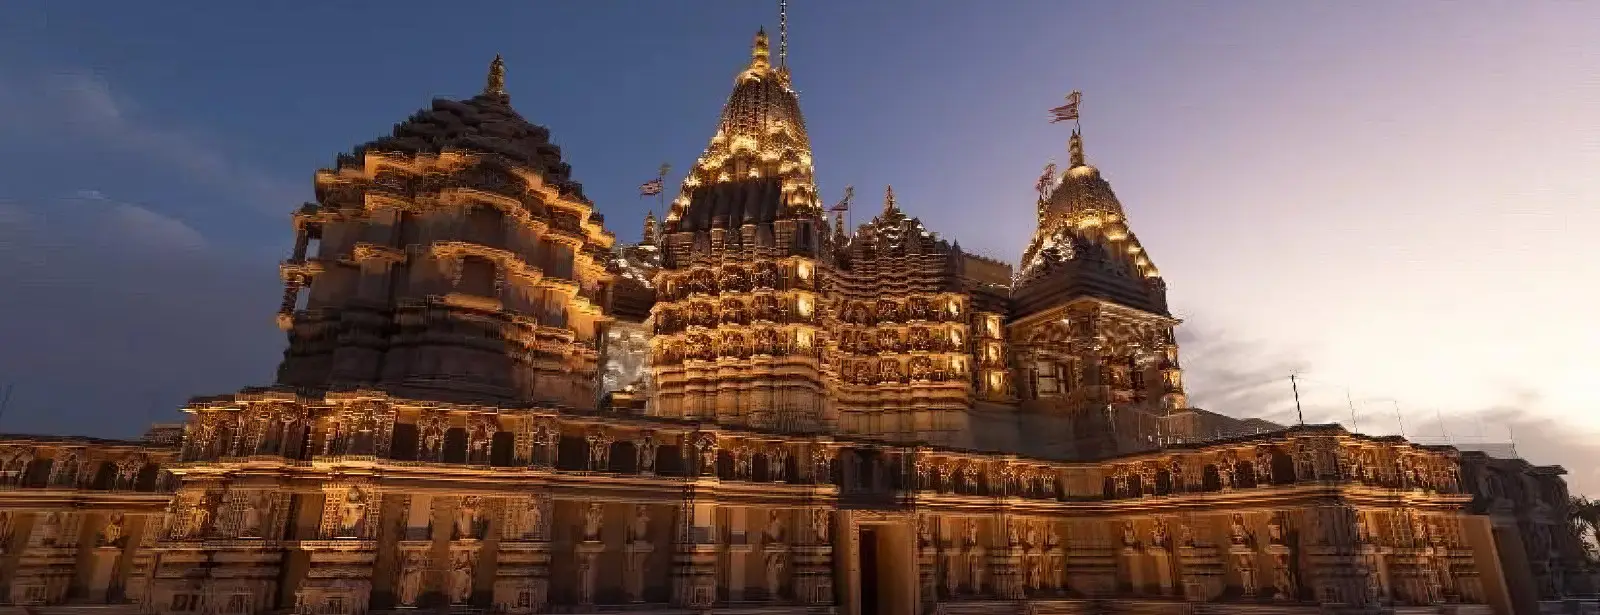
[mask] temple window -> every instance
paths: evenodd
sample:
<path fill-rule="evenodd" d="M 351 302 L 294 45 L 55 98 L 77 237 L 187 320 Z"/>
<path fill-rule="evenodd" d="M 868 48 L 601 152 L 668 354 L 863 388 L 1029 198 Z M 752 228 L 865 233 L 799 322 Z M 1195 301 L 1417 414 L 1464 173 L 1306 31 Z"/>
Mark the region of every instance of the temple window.
<path fill-rule="evenodd" d="M 1036 396 L 1052 396 L 1061 393 L 1059 374 L 1059 366 L 1049 361 L 1036 361 L 1034 368 L 1036 380 Z"/>
<path fill-rule="evenodd" d="M 497 269 L 494 262 L 479 256 L 463 256 L 460 279 L 456 288 L 457 292 L 484 297 L 492 297 L 496 295 L 495 289 L 497 274 Z"/>
<path fill-rule="evenodd" d="M 485 205 L 481 205 L 470 208 L 467 214 L 467 239 L 475 243 L 493 247 L 502 247 L 505 242 L 505 234 L 503 221 L 504 215 L 498 208 Z"/>

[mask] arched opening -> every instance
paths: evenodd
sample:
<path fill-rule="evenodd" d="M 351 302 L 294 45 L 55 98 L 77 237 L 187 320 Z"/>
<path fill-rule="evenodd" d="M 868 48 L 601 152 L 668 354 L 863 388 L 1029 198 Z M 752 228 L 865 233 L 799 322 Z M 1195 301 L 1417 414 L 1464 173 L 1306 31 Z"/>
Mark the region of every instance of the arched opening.
<path fill-rule="evenodd" d="M 495 290 L 497 275 L 497 270 L 494 262 L 479 256 L 466 256 L 462 258 L 461 272 L 456 291 L 460 293 L 484 297 L 493 297 L 497 295 Z"/>
<path fill-rule="evenodd" d="M 502 467 L 509 467 L 515 465 L 515 435 L 507 431 L 496 431 L 491 438 L 490 457 L 489 462 L 491 466 Z"/>
<path fill-rule="evenodd" d="M 1296 480 L 1296 471 L 1293 459 L 1287 454 L 1279 450 L 1274 450 L 1271 455 L 1271 479 L 1273 484 L 1278 485 L 1293 484 Z"/>
<path fill-rule="evenodd" d="M 760 482 L 770 482 L 771 476 L 770 460 L 767 454 L 763 453 L 754 453 L 752 460 L 752 480 Z"/>
<path fill-rule="evenodd" d="M 397 460 L 415 460 L 417 456 L 417 450 L 419 439 L 419 433 L 417 427 L 414 423 L 395 423 L 390 443 L 390 458 Z"/>
<path fill-rule="evenodd" d="M 1212 464 L 1208 464 L 1203 468 L 1202 475 L 1202 490 L 1208 492 L 1220 491 L 1223 487 L 1220 473 L 1216 465 Z"/>
<path fill-rule="evenodd" d="M 469 211 L 467 216 L 468 234 L 467 239 L 472 242 L 492 247 L 503 247 L 505 236 L 503 221 L 504 216 L 500 209 L 492 206 L 483 205 L 472 207 Z"/>
<path fill-rule="evenodd" d="M 791 455 L 784 461 L 784 476 L 790 484 L 798 484 L 802 483 L 799 471 L 798 455 Z"/>
<path fill-rule="evenodd" d="M 686 475 L 684 463 L 683 452 L 679 445 L 663 445 L 656 448 L 655 473 L 660 476 L 679 477 Z"/>
<path fill-rule="evenodd" d="M 28 465 L 23 484 L 26 487 L 48 487 L 48 483 L 55 461 L 47 459 L 35 459 Z"/>
<path fill-rule="evenodd" d="M 607 471 L 626 474 L 634 474 L 638 473 L 637 449 L 633 442 L 624 440 L 613 442 L 609 447 Z"/>
<path fill-rule="evenodd" d="M 1235 470 L 1234 474 L 1235 488 L 1251 488 L 1257 486 L 1256 475 L 1254 466 L 1251 462 L 1240 460 L 1235 465 Z"/>
<path fill-rule="evenodd" d="M 561 435 L 557 447 L 557 453 L 556 468 L 561 470 L 578 471 L 587 470 L 588 456 L 587 444 L 584 438 L 566 435 Z"/>
<path fill-rule="evenodd" d="M 465 429 L 460 427 L 453 427 L 446 431 L 444 441 L 443 462 L 462 464 L 467 462 L 468 442 L 468 435 Z"/>
<path fill-rule="evenodd" d="M 726 480 L 731 480 L 735 478 L 733 454 L 726 450 L 718 450 L 716 457 L 716 474 L 719 479 Z"/>
<path fill-rule="evenodd" d="M 1146 494 L 1146 488 L 1142 476 L 1136 474 L 1132 474 L 1127 477 L 1128 493 L 1128 497 L 1141 497 Z"/>
<path fill-rule="evenodd" d="M 1103 498 L 1108 500 L 1115 499 L 1118 497 L 1116 482 L 1113 477 L 1106 477 L 1103 481 Z"/>
<path fill-rule="evenodd" d="M 110 490 L 114 488 L 116 476 L 116 465 L 109 461 L 100 462 L 90 485 L 90 489 L 101 490 Z"/>
<path fill-rule="evenodd" d="M 160 471 L 158 466 L 152 463 L 147 463 L 141 469 L 137 476 L 134 487 L 136 491 L 152 492 L 157 490 L 157 486 Z"/>
<path fill-rule="evenodd" d="M 1172 485 L 1172 476 L 1168 470 L 1158 470 L 1155 475 L 1155 481 L 1154 489 L 1155 495 L 1162 496 L 1169 495 L 1173 492 Z"/>

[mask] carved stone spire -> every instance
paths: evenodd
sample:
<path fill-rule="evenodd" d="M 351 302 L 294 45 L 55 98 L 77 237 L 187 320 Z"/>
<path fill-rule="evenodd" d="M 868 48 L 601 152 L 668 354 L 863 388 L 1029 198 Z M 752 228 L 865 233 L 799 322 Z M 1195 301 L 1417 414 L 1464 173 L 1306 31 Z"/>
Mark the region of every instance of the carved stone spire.
<path fill-rule="evenodd" d="M 649 210 L 644 222 L 644 227 L 641 242 L 650 245 L 656 245 L 658 237 L 657 230 L 657 221 L 652 210 Z"/>
<path fill-rule="evenodd" d="M 493 97 L 507 97 L 505 90 L 505 66 L 502 58 L 498 53 L 491 63 L 484 90 L 482 95 Z"/>
<path fill-rule="evenodd" d="M 886 191 L 884 205 L 884 213 L 886 216 L 896 211 L 897 210 L 897 206 L 892 185 L 886 186 Z"/>
<path fill-rule="evenodd" d="M 753 46 L 750 68 L 754 70 L 765 70 L 770 68 L 770 54 L 769 41 L 763 27 L 758 29 Z"/>
<path fill-rule="evenodd" d="M 1086 166 L 1083 142 L 1079 129 L 1074 129 L 1069 140 L 1069 169 Z"/>

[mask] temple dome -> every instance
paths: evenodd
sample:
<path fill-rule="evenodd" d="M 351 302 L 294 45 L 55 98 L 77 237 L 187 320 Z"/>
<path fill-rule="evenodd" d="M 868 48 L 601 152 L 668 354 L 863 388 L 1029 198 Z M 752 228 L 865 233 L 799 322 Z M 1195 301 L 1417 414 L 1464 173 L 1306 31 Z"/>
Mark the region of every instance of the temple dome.
<path fill-rule="evenodd" d="M 758 31 L 749 65 L 737 76 L 733 90 L 722 111 L 715 133 L 692 169 L 666 216 L 668 229 L 685 230 L 750 222 L 764 222 L 784 217 L 796 209 L 819 214 L 810 146 L 798 99 L 786 67 L 771 65 L 766 34 Z"/>
<path fill-rule="evenodd" d="M 1124 217 L 1122 206 L 1108 183 L 1101 175 L 1097 168 L 1083 162 L 1081 137 L 1075 133 L 1072 138 L 1073 154 L 1072 165 L 1062 176 L 1059 183 L 1046 202 L 1045 217 L 1056 219 L 1070 218 L 1075 220 L 1094 215 L 1104 219 L 1120 219 Z"/>
<path fill-rule="evenodd" d="M 525 119 L 510 105 L 510 97 L 503 91 L 504 73 L 502 60 L 497 56 L 492 66 L 486 87 L 482 93 L 466 100 L 434 99 L 429 107 L 396 124 L 391 134 L 360 145 L 338 159 L 338 166 L 358 166 L 362 157 L 369 152 L 383 152 L 404 154 L 436 154 L 451 151 L 499 156 L 511 163 L 539 172 L 548 184 L 555 185 L 563 193 L 586 203 L 581 183 L 571 180 L 571 167 L 562 160 L 560 147 L 550 142 L 550 130 Z"/>

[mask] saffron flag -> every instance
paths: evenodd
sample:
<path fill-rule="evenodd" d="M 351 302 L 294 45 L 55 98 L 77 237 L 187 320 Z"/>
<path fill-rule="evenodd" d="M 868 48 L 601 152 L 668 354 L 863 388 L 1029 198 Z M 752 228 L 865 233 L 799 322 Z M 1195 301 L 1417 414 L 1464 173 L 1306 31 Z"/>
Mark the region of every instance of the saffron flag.
<path fill-rule="evenodd" d="M 1079 91 L 1074 91 L 1067 96 L 1067 104 L 1062 106 L 1050 109 L 1052 116 L 1051 123 L 1066 121 L 1077 121 L 1079 118 L 1079 106 L 1082 96 Z"/>
<path fill-rule="evenodd" d="M 663 178 L 659 177 L 643 183 L 640 187 L 640 196 L 651 196 L 661 194 L 664 189 L 664 182 Z"/>
<path fill-rule="evenodd" d="M 1036 190 L 1042 197 L 1054 182 L 1054 178 L 1057 168 L 1054 162 L 1047 164 L 1044 170 L 1036 185 Z"/>

